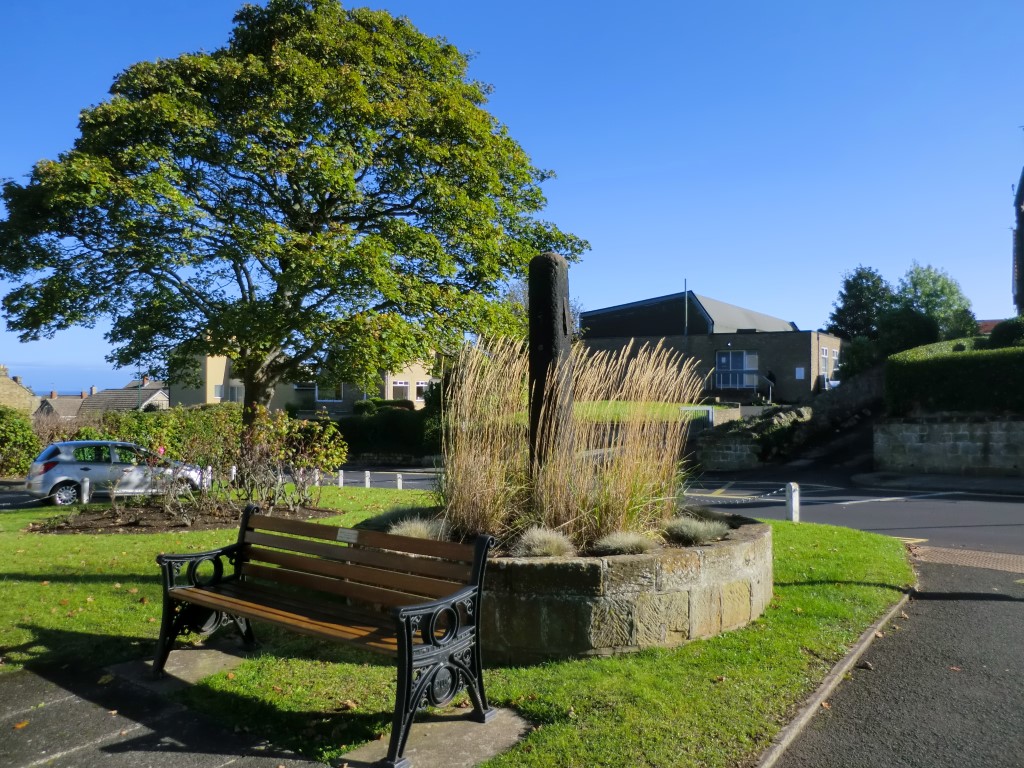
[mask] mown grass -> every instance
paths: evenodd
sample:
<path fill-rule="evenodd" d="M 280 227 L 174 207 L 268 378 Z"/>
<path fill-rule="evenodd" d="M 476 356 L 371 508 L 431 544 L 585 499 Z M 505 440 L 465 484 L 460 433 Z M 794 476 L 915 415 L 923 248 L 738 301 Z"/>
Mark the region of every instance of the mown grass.
<path fill-rule="evenodd" d="M 860 633 L 890 606 L 913 577 L 898 540 L 845 529 L 807 524 L 774 523 L 775 596 L 767 612 L 749 627 L 670 651 L 654 651 L 607 659 L 564 661 L 523 668 L 499 668 L 486 671 L 489 699 L 498 706 L 513 708 L 537 726 L 517 747 L 487 764 L 493 766 L 740 766 L 762 750 Z M 40 512 L 0 514 L 0 577 L 5 598 L 0 604 L 0 651 L 8 668 L 24 663 L 64 663 L 85 658 L 98 664 L 151 654 L 159 619 L 159 585 L 153 558 L 158 551 L 204 549 L 231 537 L 226 531 L 163 535 L 45 536 L 18 532 Z M 388 732 L 393 703 L 395 671 L 389 660 L 359 654 L 340 646 L 258 627 L 263 651 L 230 673 L 213 676 L 184 693 L 189 705 L 238 728 L 260 733 L 271 741 L 321 759 L 335 759 L 354 746 Z M 388 490 L 343 489 L 338 502 L 349 507 L 340 519 L 348 525 L 373 513 L 366 508 L 387 505 Z M 428 495 L 405 491 L 399 499 L 404 504 L 426 502 Z"/>

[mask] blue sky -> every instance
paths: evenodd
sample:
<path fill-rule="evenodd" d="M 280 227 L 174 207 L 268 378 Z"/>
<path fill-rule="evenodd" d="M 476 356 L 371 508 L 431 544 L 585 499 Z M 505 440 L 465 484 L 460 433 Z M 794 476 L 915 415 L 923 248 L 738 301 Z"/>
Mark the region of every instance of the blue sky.
<path fill-rule="evenodd" d="M 495 86 L 489 107 L 540 166 L 556 170 L 557 178 L 546 185 L 547 218 L 590 241 L 593 249 L 570 271 L 570 292 L 588 310 L 689 289 L 708 296 L 794 321 L 803 330 L 825 325 L 845 273 L 860 264 L 876 267 L 894 285 L 915 260 L 944 270 L 959 282 L 980 320 L 1013 315 L 1011 288 L 1012 192 L 1024 162 L 1024 88 L 1019 41 L 1024 24 L 1024 4 L 1008 0 L 835 3 L 786 1 L 589 3 L 394 0 L 368 4 L 408 17 L 425 33 L 444 37 L 473 56 L 470 75 Z M 114 75 L 136 61 L 219 47 L 227 41 L 237 0 L 51 1 L 7 4 L 0 10 L 0 62 L 4 117 L 0 122 L 0 177 L 22 180 L 33 164 L 72 146 L 80 108 L 103 101 Z M 133 372 L 110 370 L 101 328 L 68 331 L 38 343 L 22 344 L 0 324 L 0 361 L 39 392 L 125 385 Z"/>

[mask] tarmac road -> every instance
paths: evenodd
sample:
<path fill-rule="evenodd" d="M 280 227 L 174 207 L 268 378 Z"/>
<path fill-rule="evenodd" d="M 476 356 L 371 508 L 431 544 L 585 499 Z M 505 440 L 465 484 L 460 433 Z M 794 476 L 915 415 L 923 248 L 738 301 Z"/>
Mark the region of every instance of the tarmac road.
<path fill-rule="evenodd" d="M 897 616 L 872 643 L 857 666 L 775 764 L 776 768 L 1021 768 L 1024 764 L 1024 574 L 921 562 L 919 592 L 905 605 L 904 616 Z"/>

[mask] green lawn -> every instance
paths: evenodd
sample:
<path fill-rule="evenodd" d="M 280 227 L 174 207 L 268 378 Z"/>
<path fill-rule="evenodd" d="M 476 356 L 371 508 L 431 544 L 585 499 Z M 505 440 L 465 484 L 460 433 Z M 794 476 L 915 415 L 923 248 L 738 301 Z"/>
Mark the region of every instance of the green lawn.
<path fill-rule="evenodd" d="M 537 726 L 520 745 L 488 766 L 741 766 L 761 751 L 863 630 L 896 601 L 913 576 L 898 540 L 850 530 L 807 524 L 775 523 L 775 597 L 764 616 L 747 628 L 670 651 L 654 651 L 608 659 L 567 661 L 522 668 L 499 668 L 486 671 L 487 693 L 494 704 L 514 708 Z M 0 512 L 0 576 L 5 600 L 0 601 L 0 671 L 24 664 L 59 663 L 88 658 L 98 665 L 151 654 L 159 619 L 159 583 L 153 557 L 160 551 L 204 549 L 232 538 L 230 531 L 166 535 L 46 536 L 19 532 L 41 513 Z M 311 756 L 332 759 L 388 730 L 394 693 L 394 669 L 387 660 L 364 656 L 335 645 L 261 628 L 262 653 L 230 673 L 212 677 L 184 693 L 189 705 Z M 332 503 L 347 508 L 340 521 L 349 524 L 396 503 L 425 503 L 428 494 L 370 489 L 345 489 L 332 492 Z"/>

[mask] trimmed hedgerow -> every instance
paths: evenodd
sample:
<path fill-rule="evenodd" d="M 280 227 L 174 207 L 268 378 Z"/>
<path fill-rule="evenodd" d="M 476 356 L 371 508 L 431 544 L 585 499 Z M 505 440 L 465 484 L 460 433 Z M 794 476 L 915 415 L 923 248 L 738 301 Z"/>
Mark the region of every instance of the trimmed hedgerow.
<path fill-rule="evenodd" d="M 1015 317 L 998 323 L 992 330 L 989 339 L 989 346 L 993 349 L 1024 346 L 1024 317 Z"/>
<path fill-rule="evenodd" d="M 938 353 L 926 347 L 900 353 L 889 358 L 886 370 L 885 397 L 890 415 L 899 416 L 913 413 L 955 411 L 968 412 L 1024 413 L 1024 389 L 1020 383 L 1024 378 L 1024 347 Z"/>

